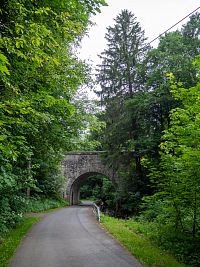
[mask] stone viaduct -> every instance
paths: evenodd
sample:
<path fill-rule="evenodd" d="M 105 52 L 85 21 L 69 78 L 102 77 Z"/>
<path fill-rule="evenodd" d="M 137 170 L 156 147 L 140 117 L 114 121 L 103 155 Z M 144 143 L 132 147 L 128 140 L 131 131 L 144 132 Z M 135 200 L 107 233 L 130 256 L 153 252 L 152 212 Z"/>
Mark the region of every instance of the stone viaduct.
<path fill-rule="evenodd" d="M 79 203 L 80 193 L 80 188 L 81 186 L 89 176 L 96 174 L 101 174 L 107 176 L 113 183 L 115 185 L 117 181 L 117 176 L 113 169 L 103 162 L 102 157 L 104 152 L 72 152 L 66 154 L 65 158 L 62 163 L 62 168 L 64 175 L 66 179 L 64 193 L 66 198 L 68 199 L 71 205 L 75 205 Z"/>

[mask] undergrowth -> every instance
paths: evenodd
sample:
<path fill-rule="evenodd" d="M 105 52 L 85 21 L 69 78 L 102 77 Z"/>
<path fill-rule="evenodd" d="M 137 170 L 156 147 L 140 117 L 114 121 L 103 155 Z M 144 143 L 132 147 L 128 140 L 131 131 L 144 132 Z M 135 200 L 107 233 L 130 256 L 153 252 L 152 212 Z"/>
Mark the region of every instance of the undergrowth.
<path fill-rule="evenodd" d="M 184 264 L 177 261 L 174 256 L 169 253 L 169 251 L 159 247 L 158 243 L 152 241 L 152 231 L 154 231 L 156 236 L 158 234 L 155 227 L 154 229 L 152 228 L 156 226 L 143 225 L 132 220 L 124 220 L 102 215 L 102 223 L 108 231 L 122 243 L 140 262 L 149 266 L 170 267 L 183 267 L 190 266 Z"/>
<path fill-rule="evenodd" d="M 126 227 L 131 230 L 135 232 L 144 234 L 146 236 L 153 242 L 158 246 L 165 250 L 173 254 L 178 260 L 187 264 L 194 267 L 200 267 L 200 237 L 198 236 L 193 237 L 190 233 L 178 231 L 173 225 L 162 225 L 156 222 L 140 221 L 130 219 L 125 222 Z"/>
<path fill-rule="evenodd" d="M 31 198 L 26 200 L 27 204 L 26 205 L 26 212 L 40 212 L 45 211 L 50 209 L 54 209 L 56 208 L 68 206 L 69 204 L 66 200 L 62 199 L 50 199 L 42 198 L 38 199 L 34 198 Z"/>

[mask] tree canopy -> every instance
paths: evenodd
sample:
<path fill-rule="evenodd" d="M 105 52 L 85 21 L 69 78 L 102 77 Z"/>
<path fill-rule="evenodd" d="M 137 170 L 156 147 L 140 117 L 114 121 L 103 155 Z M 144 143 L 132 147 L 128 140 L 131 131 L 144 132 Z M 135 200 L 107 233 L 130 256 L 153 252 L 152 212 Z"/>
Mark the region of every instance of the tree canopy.
<path fill-rule="evenodd" d="M 0 178 L 0 234 L 10 225 L 18 220 L 24 204 L 24 197 L 26 193 L 37 194 L 45 196 L 56 196 L 62 192 L 63 179 L 60 167 L 63 154 L 74 147 L 73 140 L 79 134 L 80 116 L 74 116 L 79 113 L 73 101 L 77 88 L 88 81 L 89 70 L 88 66 L 77 58 L 75 51 L 81 39 L 86 32 L 92 15 L 100 11 L 100 7 L 106 3 L 102 0 L 92 0 L 84 1 L 72 0 L 68 1 L 48 0 L 39 1 L 31 0 L 2 0 L 0 6 Z"/>
<path fill-rule="evenodd" d="M 166 235 L 165 241 L 159 236 L 161 245 L 165 244 L 164 248 L 169 248 L 169 242 L 177 241 L 176 246 L 171 246 L 176 254 L 180 253 L 186 262 L 190 262 L 194 266 L 198 266 L 199 262 L 197 256 L 199 249 L 198 243 L 200 214 L 199 209 L 199 98 L 199 57 L 200 41 L 199 37 L 200 23 L 199 13 L 193 14 L 188 22 L 179 30 L 167 33 L 160 38 L 157 48 L 151 48 L 146 44 L 144 34 L 132 13 L 124 10 L 116 17 L 114 27 L 108 27 L 106 36 L 107 47 L 102 53 L 100 57 L 102 61 L 98 69 L 97 81 L 102 88 L 96 93 L 101 96 L 100 102 L 104 110 L 97 115 L 107 125 L 99 133 L 99 139 L 102 148 L 108 152 L 107 160 L 118 172 L 121 179 L 115 196 L 115 200 L 119 215 L 124 216 L 128 214 L 135 215 L 142 214 L 141 218 L 155 222 L 162 226 Z M 189 242 L 186 246 L 181 251 L 181 242 Z M 94 133 L 93 137 L 98 138 L 98 133 Z M 189 250 L 191 255 L 190 260 L 187 256 Z"/>

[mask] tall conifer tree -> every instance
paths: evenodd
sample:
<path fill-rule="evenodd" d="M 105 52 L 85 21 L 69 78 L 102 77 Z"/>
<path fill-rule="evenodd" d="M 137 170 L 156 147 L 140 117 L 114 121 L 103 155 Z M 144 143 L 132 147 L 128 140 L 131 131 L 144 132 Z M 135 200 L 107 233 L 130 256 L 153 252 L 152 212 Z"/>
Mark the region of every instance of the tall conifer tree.
<path fill-rule="evenodd" d="M 97 94 L 101 96 L 102 103 L 105 108 L 104 119 L 107 125 L 106 132 L 105 140 L 106 146 L 105 148 L 111 151 L 115 151 L 121 148 L 122 139 L 124 138 L 124 135 L 130 135 L 131 130 L 124 129 L 126 133 L 123 133 L 123 128 L 121 124 L 125 103 L 126 100 L 134 97 L 141 89 L 140 79 L 138 70 L 144 54 L 145 41 L 144 32 L 141 28 L 134 14 L 126 10 L 122 10 L 120 14 L 116 17 L 114 27 L 109 26 L 105 37 L 107 41 L 107 48 L 101 53 L 100 57 L 103 61 L 99 67 L 97 79 L 100 85 L 101 89 Z"/>
<path fill-rule="evenodd" d="M 115 24 L 112 28 L 110 25 L 107 29 L 107 32 L 105 38 L 107 42 L 107 48 L 101 53 L 100 58 L 103 60 L 99 68 L 98 80 L 101 86 L 101 91 L 97 93 L 100 94 L 102 98 L 104 104 L 107 105 L 110 99 L 114 97 L 119 96 L 123 99 L 132 96 L 135 92 L 139 90 L 138 78 L 137 73 L 137 66 L 140 62 L 142 56 L 144 52 L 145 40 L 144 33 L 136 19 L 135 15 L 127 10 L 123 10 L 115 19 Z"/>

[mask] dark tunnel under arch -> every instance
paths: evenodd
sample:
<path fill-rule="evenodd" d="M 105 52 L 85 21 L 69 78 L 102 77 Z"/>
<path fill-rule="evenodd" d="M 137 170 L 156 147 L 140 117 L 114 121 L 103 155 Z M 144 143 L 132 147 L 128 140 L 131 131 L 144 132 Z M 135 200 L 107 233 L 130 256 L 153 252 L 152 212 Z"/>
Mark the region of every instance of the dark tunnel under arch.
<path fill-rule="evenodd" d="M 81 187 L 89 177 L 96 175 L 99 175 L 107 177 L 112 183 L 115 187 L 115 185 L 112 180 L 108 176 L 101 172 L 87 172 L 83 174 L 82 174 L 75 179 L 71 186 L 70 191 L 70 205 L 78 205 L 80 202 L 80 189 Z"/>

